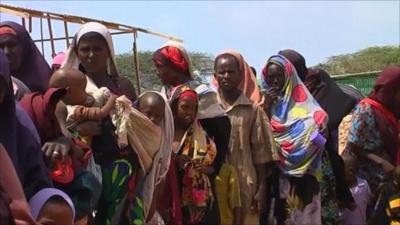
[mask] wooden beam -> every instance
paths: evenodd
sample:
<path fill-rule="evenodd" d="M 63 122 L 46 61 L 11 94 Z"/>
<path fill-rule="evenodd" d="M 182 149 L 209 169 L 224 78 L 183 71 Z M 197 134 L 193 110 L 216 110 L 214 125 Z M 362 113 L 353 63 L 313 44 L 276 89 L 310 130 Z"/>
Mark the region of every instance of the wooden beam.
<path fill-rule="evenodd" d="M 64 25 L 65 37 L 67 49 L 69 46 L 69 37 L 68 28 L 68 24 L 67 24 L 68 22 L 64 20 Z"/>
<path fill-rule="evenodd" d="M 110 34 L 112 35 L 128 34 L 135 32 L 133 31 L 122 31 L 120 32 L 114 32 Z M 36 42 L 40 42 L 42 41 L 46 42 L 51 41 L 51 39 L 47 38 L 49 39 L 37 39 L 32 41 Z M 68 37 L 57 37 L 59 38 L 53 38 L 54 41 L 64 40 Z M 69 39 L 73 39 L 73 37 L 69 37 L 67 38 Z"/>
<path fill-rule="evenodd" d="M 56 53 L 55 51 L 55 47 L 54 42 L 52 29 L 51 20 L 49 16 L 47 18 L 48 25 L 48 29 L 50 38 L 51 47 L 52 51 L 52 57 L 54 57 Z"/>

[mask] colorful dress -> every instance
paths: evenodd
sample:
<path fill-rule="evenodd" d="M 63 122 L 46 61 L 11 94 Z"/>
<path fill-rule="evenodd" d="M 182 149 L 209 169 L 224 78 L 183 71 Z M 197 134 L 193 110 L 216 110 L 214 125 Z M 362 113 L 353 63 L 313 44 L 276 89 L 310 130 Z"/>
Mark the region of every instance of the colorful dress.
<path fill-rule="evenodd" d="M 358 146 L 371 153 L 374 153 L 390 162 L 389 157 L 385 152 L 379 149 L 383 149 L 384 145 L 382 138 L 377 126 L 372 106 L 368 104 L 364 103 L 359 103 L 354 110 L 352 120 L 351 128 L 350 128 L 347 141 Z M 382 180 L 384 176 L 384 172 L 380 166 L 366 161 L 359 161 L 359 176 L 364 179 L 368 180 L 372 193 L 376 193 L 377 188 L 379 184 Z"/>
<path fill-rule="evenodd" d="M 203 219 L 207 211 L 213 203 L 214 199 L 210 180 L 208 176 L 196 169 L 192 163 L 194 161 L 199 161 L 204 166 L 211 166 L 215 157 L 217 152 L 216 149 L 215 144 L 207 135 L 197 120 L 191 128 L 187 131 L 182 140 L 180 150 L 178 151 L 178 155 L 187 155 L 192 160 L 181 170 L 181 177 L 180 181 L 182 186 L 181 197 L 184 219 L 184 224 L 199 224 Z"/>

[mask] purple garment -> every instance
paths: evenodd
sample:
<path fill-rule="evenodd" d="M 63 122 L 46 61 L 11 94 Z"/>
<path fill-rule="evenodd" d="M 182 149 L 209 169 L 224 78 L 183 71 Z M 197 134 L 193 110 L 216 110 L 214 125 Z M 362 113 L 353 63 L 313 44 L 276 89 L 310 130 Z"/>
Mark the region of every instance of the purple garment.
<path fill-rule="evenodd" d="M 367 181 L 363 179 L 359 178 L 357 178 L 357 184 L 356 186 L 351 188 L 351 191 L 354 199 L 357 206 L 353 211 L 348 210 L 350 209 L 345 209 L 342 211 L 341 220 L 341 224 L 344 225 L 354 225 L 358 224 L 363 225 L 367 224 L 366 215 L 367 205 L 369 201 L 371 194 L 371 192 Z"/>
<path fill-rule="evenodd" d="M 36 192 L 41 189 L 47 187 L 52 187 L 52 183 L 49 177 L 48 171 L 44 164 L 42 156 L 41 147 L 34 135 L 24 124 L 29 124 L 29 120 L 26 122 L 27 117 L 23 117 L 21 112 L 17 113 L 16 111 L 16 107 L 9 69 L 9 65 L 6 57 L 3 51 L 0 49 L 0 80 L 6 84 L 4 101 L 0 105 L 0 141 L 6 149 L 12 161 L 17 173 L 25 194 L 28 199 Z"/>
<path fill-rule="evenodd" d="M 51 75 L 51 69 L 40 52 L 28 33 L 24 27 L 14 22 L 9 21 L 5 21 L 0 23 L 0 27 L 5 26 L 11 27 L 16 33 L 18 41 L 22 45 L 23 53 L 22 52 L 23 58 L 20 68 L 16 71 L 13 71 L 13 75 L 27 85 L 32 92 L 41 92 L 45 91 L 48 87 L 49 80 Z"/>
<path fill-rule="evenodd" d="M 32 215 L 34 219 L 37 219 L 38 215 L 39 215 L 42 208 L 44 207 L 48 200 L 54 196 L 59 196 L 65 200 L 65 201 L 70 207 L 72 211 L 73 217 L 72 221 L 74 221 L 75 215 L 75 208 L 73 203 L 71 199 L 70 199 L 68 195 L 60 190 L 53 188 L 44 188 L 38 192 L 30 199 L 29 203 Z"/>

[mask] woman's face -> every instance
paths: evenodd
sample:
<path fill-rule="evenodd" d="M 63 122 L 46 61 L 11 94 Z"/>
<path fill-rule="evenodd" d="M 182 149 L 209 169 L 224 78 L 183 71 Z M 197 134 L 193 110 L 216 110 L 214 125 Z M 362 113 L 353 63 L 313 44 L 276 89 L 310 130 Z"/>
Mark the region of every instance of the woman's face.
<path fill-rule="evenodd" d="M 267 66 L 268 74 L 268 75 L 265 80 L 267 80 L 266 81 L 270 87 L 278 90 L 282 90 L 283 87 L 285 82 L 285 76 L 283 68 L 275 64 L 272 63 Z"/>
<path fill-rule="evenodd" d="M 83 36 L 80 40 L 77 49 L 77 55 L 81 65 L 82 65 L 87 73 L 97 73 L 107 71 L 107 60 L 111 57 L 105 40 L 101 38 L 97 37 L 87 37 Z"/>
<path fill-rule="evenodd" d="M 19 69 L 22 63 L 23 55 L 23 48 L 20 42 L 18 41 L 17 36 L 9 34 L 5 34 L 0 36 L 0 47 L 4 52 L 9 62 L 11 72 L 16 71 Z"/>
<path fill-rule="evenodd" d="M 176 79 L 178 75 L 177 74 L 176 70 L 170 67 L 166 66 L 156 65 L 157 73 L 157 75 L 160 79 L 163 85 L 173 85 L 177 79 Z"/>

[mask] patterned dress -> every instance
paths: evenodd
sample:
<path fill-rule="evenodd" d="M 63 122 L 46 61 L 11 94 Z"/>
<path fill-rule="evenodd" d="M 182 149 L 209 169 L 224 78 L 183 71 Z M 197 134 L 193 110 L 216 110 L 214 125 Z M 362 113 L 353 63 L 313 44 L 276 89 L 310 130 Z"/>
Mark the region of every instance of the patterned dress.
<path fill-rule="evenodd" d="M 353 115 L 351 127 L 349 131 L 348 138 L 348 142 L 354 144 L 371 153 L 375 154 L 384 159 L 390 161 L 388 155 L 383 151 L 384 145 L 381 135 L 378 129 L 376 124 L 375 117 L 372 107 L 368 104 L 364 103 L 359 103 L 354 110 Z M 370 163 L 367 161 L 359 161 L 359 176 L 364 179 L 368 180 L 373 194 L 376 190 L 379 184 L 382 180 L 384 176 L 384 172 L 380 166 Z"/>

